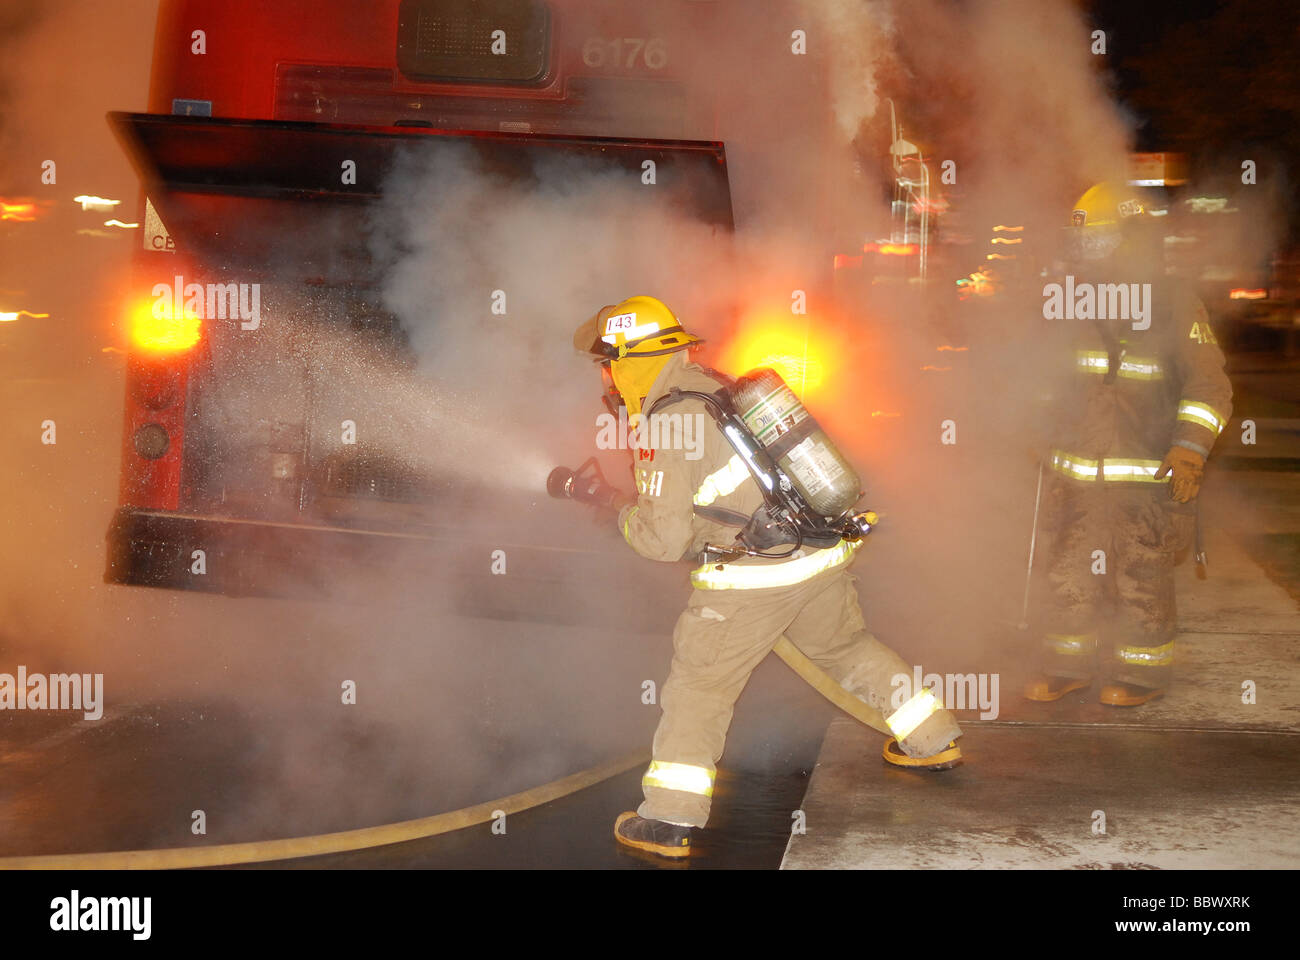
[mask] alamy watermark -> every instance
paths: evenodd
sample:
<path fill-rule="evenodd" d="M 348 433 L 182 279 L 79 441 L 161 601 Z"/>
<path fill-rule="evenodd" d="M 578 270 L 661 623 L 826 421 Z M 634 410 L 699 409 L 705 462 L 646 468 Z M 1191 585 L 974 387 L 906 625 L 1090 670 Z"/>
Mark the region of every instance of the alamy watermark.
<path fill-rule="evenodd" d="M 916 665 L 912 675 L 896 674 L 891 680 L 891 705 L 894 710 L 899 709 L 924 687 L 937 694 L 947 710 L 980 710 L 979 720 L 995 720 L 1000 712 L 999 700 L 1000 674 L 923 674 L 922 666 Z"/>
<path fill-rule="evenodd" d="M 608 413 L 599 414 L 596 419 L 597 433 L 596 444 L 598 449 L 636 449 L 652 452 L 660 449 L 683 450 L 687 460 L 700 460 L 703 456 L 704 440 L 708 426 L 704 413 L 686 414 L 678 413 L 645 415 L 640 413 L 628 415 L 626 408 L 620 408 L 618 416 Z"/>
<path fill-rule="evenodd" d="M 1130 320 L 1133 330 L 1146 330 L 1151 326 L 1152 288 L 1151 283 L 1104 283 L 1076 282 L 1072 275 L 1067 275 L 1064 284 L 1048 283 L 1043 286 L 1043 318 L 1050 320 L 1104 320 L 1111 319 Z"/>
<path fill-rule="evenodd" d="M 153 313 L 156 318 L 191 316 L 201 319 L 240 319 L 242 330 L 251 331 L 260 327 L 260 284 L 256 283 L 185 283 L 182 276 L 176 275 L 172 284 L 160 283 L 154 285 L 151 292 L 154 298 Z"/>
<path fill-rule="evenodd" d="M 99 720 L 103 714 L 103 674 L 28 674 L 25 665 L 19 665 L 16 674 L 0 673 L 0 710 L 82 710 L 85 720 Z"/>
<path fill-rule="evenodd" d="M 83 896 L 78 889 L 73 889 L 68 897 L 56 897 L 50 901 L 51 914 L 49 925 L 51 930 L 57 932 L 130 932 L 134 940 L 148 940 L 151 936 L 152 898 L 147 896 L 117 897 L 103 897 Z"/>

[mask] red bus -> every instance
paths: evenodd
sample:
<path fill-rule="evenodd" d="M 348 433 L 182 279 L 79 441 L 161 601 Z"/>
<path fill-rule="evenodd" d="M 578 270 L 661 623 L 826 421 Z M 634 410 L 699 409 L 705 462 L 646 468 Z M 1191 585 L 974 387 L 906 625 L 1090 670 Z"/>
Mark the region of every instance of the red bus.
<path fill-rule="evenodd" d="M 412 368 L 409 333 L 379 295 L 383 279 L 365 240 L 367 219 L 385 202 L 394 171 L 411 155 L 454 163 L 467 155 L 508 182 L 545 182 L 559 157 L 615 177 L 639 177 L 653 160 L 663 202 L 710 226 L 724 244 L 733 224 L 725 151 L 720 141 L 684 139 L 711 126 L 709 108 L 687 96 L 686 58 L 674 56 L 676 35 L 649 35 L 637 6 L 513 0 L 294 0 L 234 5 L 218 0 L 161 0 L 148 114 L 110 114 L 110 121 L 141 175 L 140 220 L 145 226 L 124 306 L 130 327 L 120 501 L 109 530 L 107 582 L 252 596 L 340 590 L 339 564 L 410 570 L 446 584 L 459 609 L 492 616 L 566 619 L 583 613 L 560 586 L 618 581 L 621 563 L 639 563 L 636 577 L 681 581 L 680 569 L 638 562 L 610 528 L 576 523 L 568 540 L 529 524 L 534 502 L 545 497 L 541 473 L 535 490 L 465 476 L 366 442 L 368 424 L 352 422 L 335 396 L 347 386 L 311 352 L 318 332 L 368 372 L 352 385 L 354 399 Z M 673 0 L 675 30 L 708 31 L 715 3 Z M 512 582 L 536 585 L 527 597 L 493 583 L 490 557 L 504 549 Z M 666 616 L 652 586 L 638 593 L 649 616 Z M 556 450 L 555 461 L 584 459 L 592 450 Z M 466 424 L 452 416 L 430 429 L 455 432 Z M 597 305 L 573 304 L 575 322 Z"/>

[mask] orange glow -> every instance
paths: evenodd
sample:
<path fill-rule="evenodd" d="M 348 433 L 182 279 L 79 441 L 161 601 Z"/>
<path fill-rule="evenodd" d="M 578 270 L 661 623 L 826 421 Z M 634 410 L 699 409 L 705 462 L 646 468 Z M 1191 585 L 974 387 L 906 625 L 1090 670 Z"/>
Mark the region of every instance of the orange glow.
<path fill-rule="evenodd" d="M 931 371 L 942 372 L 949 371 L 953 368 L 946 366 L 942 367 L 931 365 L 923 365 L 920 369 L 923 371 Z"/>
<path fill-rule="evenodd" d="M 772 367 L 795 390 L 802 393 L 805 388 L 819 386 L 823 379 L 823 371 L 821 363 L 814 358 L 785 354 L 773 354 L 760 358 L 754 367 Z"/>
<path fill-rule="evenodd" d="M 899 413 L 887 413 L 880 410 L 876 410 L 871 413 L 871 418 L 896 418 L 902 415 Z"/>
<path fill-rule="evenodd" d="M 749 314 L 740 325 L 738 335 L 726 345 L 718 362 L 722 369 L 739 374 L 761 367 L 772 367 L 780 375 L 797 395 L 804 399 L 807 391 L 817 388 L 834 378 L 828 361 L 837 353 L 818 329 L 818 321 L 774 310 Z"/>
<path fill-rule="evenodd" d="M 937 351 L 941 352 L 945 351 L 960 352 L 966 352 L 969 348 L 964 346 L 960 347 L 956 347 L 945 344 L 936 348 Z"/>
<path fill-rule="evenodd" d="M 1243 299 L 1247 300 L 1264 299 L 1267 297 L 1267 290 L 1260 288 L 1249 289 L 1245 288 L 1233 288 L 1229 294 L 1229 298 L 1235 300 L 1239 300 Z"/>
<path fill-rule="evenodd" d="M 874 252 L 886 255 L 902 256 L 915 254 L 918 248 L 916 244 L 874 243 L 866 243 L 863 248 L 864 253 L 870 253 Z"/>
<path fill-rule="evenodd" d="M 47 318 L 51 315 L 47 313 L 36 313 L 24 310 L 20 310 L 13 312 L 0 312 L 0 322 L 13 322 L 19 319 L 20 316 L 25 316 L 33 318 Z"/>
<path fill-rule="evenodd" d="M 11 203 L 0 199 L 0 220 L 7 220 L 23 222 L 30 222 L 36 220 L 36 205 L 31 202 L 17 202 Z"/>
<path fill-rule="evenodd" d="M 999 224 L 993 227 L 994 232 L 1023 232 L 1024 227 L 1020 225 L 1016 226 L 1008 226 Z"/>
<path fill-rule="evenodd" d="M 140 226 L 139 222 L 127 223 L 114 218 L 104 222 L 104 226 L 112 226 L 127 229 L 134 229 Z"/>
<path fill-rule="evenodd" d="M 163 354 L 181 352 L 191 348 L 200 340 L 201 320 L 192 310 L 183 310 L 181 317 L 176 317 L 170 303 L 163 301 L 145 301 L 131 311 L 129 327 L 132 346 L 146 352 Z"/>
<path fill-rule="evenodd" d="M 833 261 L 833 267 L 837 270 L 847 268 L 857 268 L 862 266 L 862 256 L 858 255 L 835 254 Z"/>

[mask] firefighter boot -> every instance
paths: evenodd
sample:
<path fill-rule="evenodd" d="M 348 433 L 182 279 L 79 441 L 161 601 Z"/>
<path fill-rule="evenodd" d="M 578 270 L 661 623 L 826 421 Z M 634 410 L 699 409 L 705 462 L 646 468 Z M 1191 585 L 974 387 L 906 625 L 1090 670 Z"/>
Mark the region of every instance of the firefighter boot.
<path fill-rule="evenodd" d="M 690 853 L 690 836 L 692 828 L 663 821 L 642 818 L 631 810 L 619 815 L 615 823 L 614 834 L 617 841 L 625 846 L 673 859 L 686 858 Z"/>
<path fill-rule="evenodd" d="M 1091 678 L 1060 677 L 1043 674 L 1031 680 L 1024 689 L 1024 697 L 1030 700 L 1042 702 L 1051 702 L 1059 699 L 1066 694 L 1072 691 L 1090 686 L 1092 682 Z"/>
<path fill-rule="evenodd" d="M 881 756 L 886 762 L 899 766 L 938 771 L 950 769 L 958 765 L 962 760 L 962 752 L 954 741 L 950 741 L 944 749 L 937 753 L 926 757 L 910 757 L 902 751 L 895 739 L 891 738 L 886 742 Z"/>
<path fill-rule="evenodd" d="M 897 736 L 886 741 L 882 754 L 883 760 L 894 765 L 936 771 L 950 769 L 961 763 L 962 753 L 955 741 L 963 734 L 954 717 L 946 710 L 938 709 L 915 729 L 901 738 Z M 892 721 L 899 715 L 895 712 L 886 723 L 898 733 L 901 729 Z"/>
<path fill-rule="evenodd" d="M 1122 682 L 1111 682 L 1102 686 L 1100 693 L 1100 702 L 1107 705 L 1120 706 L 1134 706 L 1143 704 L 1151 700 L 1163 696 L 1164 688 L 1148 688 Z"/>

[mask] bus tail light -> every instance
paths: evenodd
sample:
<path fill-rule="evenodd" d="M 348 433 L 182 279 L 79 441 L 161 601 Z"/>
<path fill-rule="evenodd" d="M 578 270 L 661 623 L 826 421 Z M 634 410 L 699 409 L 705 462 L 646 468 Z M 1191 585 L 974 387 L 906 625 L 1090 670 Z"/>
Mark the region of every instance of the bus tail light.
<path fill-rule="evenodd" d="M 197 345 L 201 336 L 201 321 L 197 313 L 188 308 L 183 308 L 178 312 L 167 299 L 156 299 L 139 303 L 132 309 L 129 319 L 129 334 L 132 348 L 147 354 L 161 356 L 185 352 Z"/>

